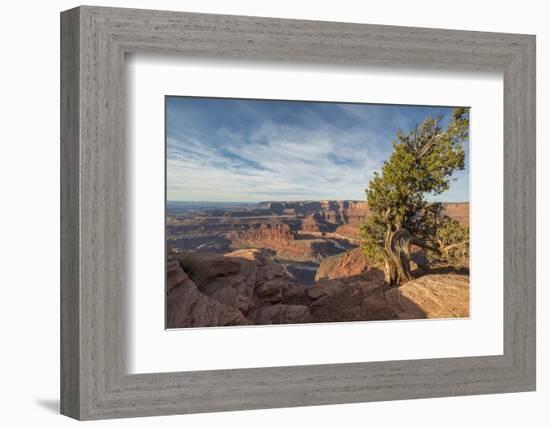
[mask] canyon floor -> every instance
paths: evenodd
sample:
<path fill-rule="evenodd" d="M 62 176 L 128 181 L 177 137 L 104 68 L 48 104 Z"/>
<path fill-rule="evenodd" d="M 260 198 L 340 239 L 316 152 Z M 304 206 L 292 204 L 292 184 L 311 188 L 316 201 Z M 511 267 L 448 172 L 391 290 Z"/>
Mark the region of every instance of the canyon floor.
<path fill-rule="evenodd" d="M 196 204 L 168 206 L 167 227 L 167 285 L 166 324 L 168 328 L 382 320 L 469 317 L 469 273 L 467 268 L 458 269 L 446 266 L 430 266 L 421 252 L 414 253 L 412 265 L 415 279 L 399 287 L 389 287 L 384 281 L 384 274 L 364 257 L 359 248 L 359 228 L 369 213 L 365 202 L 347 201 L 323 201 L 319 202 L 266 202 L 258 204 L 200 206 Z M 447 215 L 463 223 L 468 223 L 468 203 L 444 204 Z"/>

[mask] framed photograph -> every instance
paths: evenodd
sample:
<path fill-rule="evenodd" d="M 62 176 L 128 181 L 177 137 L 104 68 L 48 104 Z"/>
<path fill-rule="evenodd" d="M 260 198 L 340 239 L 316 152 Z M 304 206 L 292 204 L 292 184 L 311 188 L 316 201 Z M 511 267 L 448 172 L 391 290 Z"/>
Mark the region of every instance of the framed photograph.
<path fill-rule="evenodd" d="M 438 318 L 469 318 L 469 205 L 468 152 L 469 108 L 438 107 L 252 99 L 228 99 L 166 96 L 166 240 L 167 249 L 166 328 L 176 328 Z"/>
<path fill-rule="evenodd" d="M 329 404 L 535 390 L 535 36 L 383 26 L 83 6 L 61 13 L 61 161 L 62 165 L 61 412 L 79 420 Z"/>

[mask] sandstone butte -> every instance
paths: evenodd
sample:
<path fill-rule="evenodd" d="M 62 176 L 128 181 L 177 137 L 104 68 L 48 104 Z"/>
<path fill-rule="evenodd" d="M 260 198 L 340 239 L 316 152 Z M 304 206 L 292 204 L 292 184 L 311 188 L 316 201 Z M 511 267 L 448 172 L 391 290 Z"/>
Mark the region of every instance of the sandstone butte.
<path fill-rule="evenodd" d="M 208 252 L 226 253 L 236 249 L 259 248 L 272 250 L 281 258 L 294 261 L 319 263 L 326 258 L 358 246 L 360 239 L 360 228 L 369 214 L 368 206 L 365 202 L 351 201 L 323 201 L 319 202 L 264 202 L 253 207 L 230 211 L 215 210 L 167 216 L 168 247 L 186 250 L 198 250 Z M 463 224 L 467 224 L 469 216 L 469 203 L 447 203 L 443 205 L 444 213 Z"/>

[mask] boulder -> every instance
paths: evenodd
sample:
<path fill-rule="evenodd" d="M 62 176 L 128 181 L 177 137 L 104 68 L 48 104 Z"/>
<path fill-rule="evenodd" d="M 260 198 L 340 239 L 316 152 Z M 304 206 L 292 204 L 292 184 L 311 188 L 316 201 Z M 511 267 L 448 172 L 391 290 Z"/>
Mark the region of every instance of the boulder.
<path fill-rule="evenodd" d="M 307 306 L 303 305 L 274 304 L 272 305 L 265 305 L 260 307 L 253 312 L 250 317 L 254 324 L 291 324 L 312 322 L 311 315 Z"/>
<path fill-rule="evenodd" d="M 429 274 L 406 283 L 399 287 L 389 289 L 384 294 L 386 304 L 393 309 L 400 318 L 448 318 L 469 317 L 469 280 L 468 276 L 456 274 Z"/>
<path fill-rule="evenodd" d="M 178 261 L 169 256 L 168 255 L 167 261 L 166 272 L 167 276 L 166 287 L 166 292 L 168 293 L 178 286 L 183 285 L 190 285 L 191 282 L 193 286 L 195 286 L 181 267 Z"/>
<path fill-rule="evenodd" d="M 283 291 L 289 287 L 290 277 L 279 263 L 269 261 L 269 252 L 253 249 L 233 251 L 224 255 L 204 253 L 188 253 L 180 255 L 180 262 L 189 275 L 200 292 L 212 299 L 220 303 L 238 310 L 245 316 L 255 308 L 268 302 L 273 303 L 283 301 Z"/>
<path fill-rule="evenodd" d="M 167 261 L 167 274 L 168 278 L 167 293 L 167 315 L 166 324 L 167 328 L 198 327 L 214 326 L 243 325 L 250 324 L 250 321 L 238 310 L 234 308 L 223 304 L 201 293 L 195 284 L 182 269 L 178 261 L 170 258 Z"/>
<path fill-rule="evenodd" d="M 289 288 L 289 285 L 287 280 L 279 278 L 280 279 L 275 279 L 264 282 L 259 282 L 255 289 L 255 295 L 260 299 L 271 302 L 277 302 L 283 300 L 283 291 Z"/>
<path fill-rule="evenodd" d="M 284 298 L 287 299 L 299 298 L 305 296 L 306 296 L 307 299 L 307 291 L 309 287 L 309 286 L 302 285 L 298 284 L 289 284 L 289 287 L 283 291 Z"/>
<path fill-rule="evenodd" d="M 188 273 L 199 286 L 213 280 L 218 278 L 236 274 L 240 271 L 241 267 L 240 263 L 231 258 L 221 256 L 211 253 L 189 252 L 177 257 L 185 271 Z"/>
<path fill-rule="evenodd" d="M 310 298 L 314 299 L 318 299 L 322 297 L 334 297 L 343 292 L 346 285 L 344 283 L 337 281 L 323 281 L 325 282 L 320 282 L 308 287 L 307 293 Z"/>

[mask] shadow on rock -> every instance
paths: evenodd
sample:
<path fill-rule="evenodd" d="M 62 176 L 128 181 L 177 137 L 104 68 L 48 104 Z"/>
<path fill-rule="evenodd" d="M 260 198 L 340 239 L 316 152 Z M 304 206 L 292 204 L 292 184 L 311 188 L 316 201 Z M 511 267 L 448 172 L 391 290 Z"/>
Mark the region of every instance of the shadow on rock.
<path fill-rule="evenodd" d="M 192 252 L 168 256 L 167 317 L 167 327 L 172 328 L 241 325 L 257 325 L 385 320 L 469 317 L 469 277 L 464 271 L 443 269 L 433 270 L 399 287 L 389 288 L 384 281 L 384 273 L 377 269 L 358 268 L 359 274 L 338 278 L 324 278 L 311 285 L 298 284 L 281 264 L 273 260 L 268 252 L 256 249 L 246 249 L 232 252 L 224 255 Z"/>

